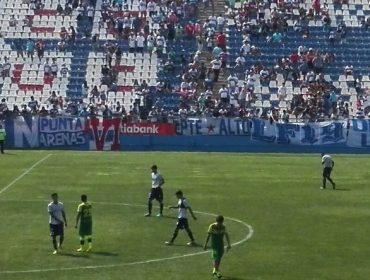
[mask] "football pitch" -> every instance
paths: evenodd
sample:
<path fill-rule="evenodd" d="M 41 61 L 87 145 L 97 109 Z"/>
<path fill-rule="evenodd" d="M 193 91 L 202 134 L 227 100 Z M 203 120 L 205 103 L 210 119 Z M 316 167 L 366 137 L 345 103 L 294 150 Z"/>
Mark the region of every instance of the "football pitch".
<path fill-rule="evenodd" d="M 212 262 L 209 252 L 204 252 L 202 247 L 209 224 L 213 223 L 218 213 L 228 217 L 225 221 L 233 245 L 231 250 L 225 254 L 221 268 L 224 279 L 235 280 L 370 280 L 369 252 L 370 212 L 370 156 L 332 155 L 336 165 L 331 176 L 337 184 L 337 190 L 321 190 L 321 159 L 319 154 L 240 154 L 198 153 L 130 153 L 41 151 L 9 151 L 9 155 L 0 155 L 0 280 L 76 279 L 183 280 L 197 280 L 212 279 Z M 47 206 L 52 192 L 57 192 L 65 207 L 68 223 L 66 230 L 63 252 L 57 255 L 52 255 L 53 250 L 49 234 Z M 78 231 L 74 227 L 80 194 L 86 194 L 93 207 L 93 251 L 88 253 L 75 252 L 79 245 Z M 170 239 L 177 220 L 177 210 L 167 210 L 167 206 L 178 204 L 174 192 L 181 189 L 198 218 L 195 222 L 189 216 L 189 223 L 199 246 L 187 246 L 188 238 L 186 232 L 181 231 L 173 246 L 163 244 Z M 145 218 L 147 199 L 151 185 L 150 166 L 157 164 L 166 181 L 164 188 L 164 217 L 156 218 L 158 202 L 154 202 L 153 217 Z"/>

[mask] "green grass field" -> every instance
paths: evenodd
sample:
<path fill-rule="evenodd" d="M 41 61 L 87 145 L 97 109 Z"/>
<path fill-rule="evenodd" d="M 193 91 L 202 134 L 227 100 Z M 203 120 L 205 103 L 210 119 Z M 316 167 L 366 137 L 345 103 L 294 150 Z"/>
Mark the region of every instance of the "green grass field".
<path fill-rule="evenodd" d="M 163 243 L 171 237 L 176 221 L 176 210 L 165 210 L 163 218 L 145 218 L 147 198 L 150 187 L 150 166 L 155 163 L 165 178 L 165 206 L 176 204 L 175 191 L 181 188 L 198 217 L 197 221 L 190 220 L 190 225 L 198 243 L 203 244 L 208 226 L 214 219 L 213 214 L 220 214 L 233 219 L 225 220 L 233 243 L 238 243 L 225 255 L 221 269 L 226 279 L 277 280 L 370 280 L 369 252 L 370 212 L 370 162 L 368 156 L 333 155 L 336 165 L 332 176 L 336 181 L 338 190 L 321 190 L 321 168 L 320 155 L 183 153 L 126 153 L 13 151 L 13 155 L 0 155 L 0 280 L 38 279 L 69 279 L 196 280 L 211 279 L 212 264 L 209 252 L 203 252 L 202 247 L 187 247 L 187 233 L 181 232 L 173 247 L 168 247 Z M 52 192 L 58 192 L 60 199 L 65 205 L 69 226 L 66 230 L 66 236 L 63 253 L 54 256 L 48 229 L 48 219 L 47 206 Z M 76 253 L 79 241 L 74 225 L 79 197 L 83 193 L 87 194 L 93 205 L 94 237 L 94 248 L 92 253 Z M 254 233 L 244 224 L 252 226 Z"/>

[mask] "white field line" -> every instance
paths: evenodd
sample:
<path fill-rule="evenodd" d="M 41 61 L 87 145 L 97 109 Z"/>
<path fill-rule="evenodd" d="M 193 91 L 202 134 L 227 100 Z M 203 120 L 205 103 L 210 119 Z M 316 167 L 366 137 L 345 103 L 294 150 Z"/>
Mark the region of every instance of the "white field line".
<path fill-rule="evenodd" d="M 0 191 L 0 195 L 12 186 L 17 182 L 20 180 L 32 170 L 37 166 L 47 159 L 52 155 L 50 154 L 49 154 L 37 162 L 28 169 L 18 177 L 2 189 Z"/>
<path fill-rule="evenodd" d="M 12 271 L 0 271 L 0 274 L 19 274 L 51 272 L 60 271 L 69 271 L 85 269 L 96 269 L 111 268 L 127 266 L 133 266 L 137 265 L 154 263 L 159 262 L 170 260 L 180 259 L 200 255 L 207 253 L 207 251 L 201 251 L 199 252 L 176 256 L 140 261 L 107 265 L 86 266 L 76 267 L 57 268 L 43 269 L 22 270 Z M 224 218 L 227 220 L 233 221 L 242 225 L 248 229 L 248 235 L 243 238 L 243 239 L 232 244 L 232 246 L 236 246 L 241 244 L 253 237 L 254 231 L 252 227 L 246 223 L 240 220 L 234 218 L 226 217 Z M 116 205 L 132 207 L 147 207 L 147 205 L 143 205 L 124 203 L 98 202 L 93 202 L 91 203 L 106 205 Z M 0 200 L 4 202 L 8 201 L 17 202 L 50 202 L 47 200 L 44 201 L 40 200 Z M 204 215 L 213 216 L 217 216 L 216 214 L 198 211 L 193 212 Z M 70 203 L 78 203 L 78 201 L 70 201 Z"/>

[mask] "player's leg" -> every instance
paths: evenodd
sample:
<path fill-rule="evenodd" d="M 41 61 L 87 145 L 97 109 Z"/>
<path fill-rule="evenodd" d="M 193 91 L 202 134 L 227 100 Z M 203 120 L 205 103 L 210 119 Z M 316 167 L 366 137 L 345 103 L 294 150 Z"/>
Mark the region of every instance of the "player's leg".
<path fill-rule="evenodd" d="M 331 170 L 333 169 L 330 168 L 327 173 L 327 179 L 331 184 L 334 190 L 335 188 L 335 184 L 333 180 L 332 180 L 330 176 L 331 176 Z"/>
<path fill-rule="evenodd" d="M 177 238 L 179 231 L 179 230 L 183 228 L 181 219 L 178 219 L 178 221 L 174 230 L 172 237 L 170 241 L 164 242 L 168 245 L 172 245 L 176 238 Z"/>
<path fill-rule="evenodd" d="M 79 252 L 83 252 L 83 248 L 85 243 L 85 236 L 81 236 L 80 234 L 80 247 L 76 250 Z"/>
<path fill-rule="evenodd" d="M 158 217 L 162 217 L 164 205 L 163 202 L 163 189 L 160 187 L 159 186 L 156 190 L 156 200 L 159 202 L 160 206 L 160 211 L 158 215 L 156 216 Z"/>
<path fill-rule="evenodd" d="M 58 230 L 59 238 L 58 249 L 61 250 L 62 250 L 62 246 L 64 239 L 64 226 L 65 225 L 61 224 L 59 225 L 58 226 Z"/>
<path fill-rule="evenodd" d="M 143 216 L 147 217 L 151 216 L 152 210 L 152 202 L 154 198 L 154 190 L 153 187 L 149 193 L 148 202 L 148 212 Z"/>
<path fill-rule="evenodd" d="M 184 229 L 185 229 L 191 241 L 191 242 L 188 243 L 188 245 L 193 245 L 195 244 L 195 240 L 192 232 L 189 226 L 187 218 L 184 222 L 185 226 L 184 224 Z"/>
<path fill-rule="evenodd" d="M 92 247 L 92 222 L 88 224 L 87 227 L 86 234 L 87 234 L 86 238 L 88 243 L 88 249 L 85 251 L 87 252 L 91 251 Z"/>
<path fill-rule="evenodd" d="M 57 244 L 56 235 L 55 226 L 51 224 L 49 225 L 50 231 L 50 235 L 52 239 L 52 242 L 54 250 L 53 254 L 57 254 Z"/>
<path fill-rule="evenodd" d="M 326 168 L 324 168 L 323 173 L 323 182 L 322 189 L 325 189 L 326 187 Z"/>

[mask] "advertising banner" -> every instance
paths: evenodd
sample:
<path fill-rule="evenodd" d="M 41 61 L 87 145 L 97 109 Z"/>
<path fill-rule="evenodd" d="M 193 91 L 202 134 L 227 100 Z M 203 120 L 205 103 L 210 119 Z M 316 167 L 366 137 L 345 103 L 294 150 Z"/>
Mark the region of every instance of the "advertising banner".
<path fill-rule="evenodd" d="M 121 119 L 117 118 L 117 119 L 92 118 L 91 118 L 88 123 L 88 132 L 90 136 L 89 146 L 90 150 L 96 150 L 101 151 L 105 150 L 112 151 L 118 151 L 119 147 L 120 129 Z"/>
<path fill-rule="evenodd" d="M 358 147 L 369 148 L 370 146 L 370 120 L 360 119 L 353 119 L 355 120 L 351 120 L 350 125 L 347 142 L 347 146 L 352 147 Z"/>
<path fill-rule="evenodd" d="M 123 123 L 121 133 L 127 135 L 159 135 L 164 136 L 175 135 L 176 133 L 176 127 L 174 124 L 156 123 Z"/>
<path fill-rule="evenodd" d="M 180 122 L 177 129 L 177 133 L 180 135 L 190 136 L 197 135 L 234 135 L 232 136 L 238 135 L 245 136 L 250 135 L 250 123 L 248 119 L 234 118 L 205 118 L 189 118 L 185 120 L 180 120 Z"/>

